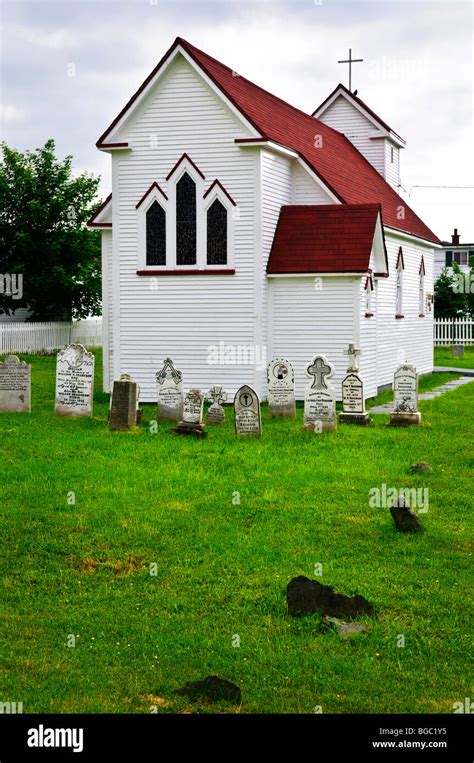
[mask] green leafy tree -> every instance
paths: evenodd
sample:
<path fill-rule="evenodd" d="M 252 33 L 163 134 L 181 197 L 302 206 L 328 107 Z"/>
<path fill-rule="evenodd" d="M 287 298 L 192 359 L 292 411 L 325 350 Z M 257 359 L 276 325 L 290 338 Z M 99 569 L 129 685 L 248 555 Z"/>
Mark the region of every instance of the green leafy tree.
<path fill-rule="evenodd" d="M 452 318 L 461 317 L 467 314 L 467 297 L 464 289 L 460 287 L 460 282 L 462 278 L 462 273 L 457 263 L 453 263 L 452 272 L 445 268 L 442 271 L 435 284 L 434 290 L 435 294 L 434 312 L 435 318 Z"/>
<path fill-rule="evenodd" d="M 100 179 L 86 174 L 72 178 L 72 157 L 68 156 L 62 162 L 56 158 L 54 140 L 48 140 L 42 148 L 22 153 L 2 143 L 0 157 L 0 272 L 3 277 L 0 281 L 0 313 L 10 314 L 20 307 L 28 307 L 32 313 L 30 320 L 67 320 L 101 314 L 100 299 L 101 282 L 100 232 L 87 230 L 85 223 L 99 205 L 95 200 Z M 5 274 L 22 274 L 23 280 L 21 301 L 6 294 Z"/>

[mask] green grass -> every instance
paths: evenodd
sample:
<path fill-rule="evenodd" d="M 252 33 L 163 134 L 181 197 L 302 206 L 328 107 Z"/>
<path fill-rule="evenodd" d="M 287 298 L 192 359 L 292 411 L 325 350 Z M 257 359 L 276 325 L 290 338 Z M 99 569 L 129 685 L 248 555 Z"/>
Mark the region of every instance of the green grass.
<path fill-rule="evenodd" d="M 474 346 L 465 346 L 464 351 L 466 353 L 462 356 L 452 356 L 452 347 L 434 347 L 434 366 L 445 366 L 459 368 L 474 369 Z"/>
<path fill-rule="evenodd" d="M 239 708 L 222 705 L 201 707 L 172 692 L 185 683 L 215 673 L 242 686 L 242 713 L 307 713 L 320 704 L 324 713 L 450 713 L 454 703 L 472 695 L 466 667 L 470 638 L 469 585 L 473 535 L 468 512 L 472 505 L 472 415 L 474 383 L 422 404 L 423 427 L 391 430 L 384 414 L 369 428 L 340 425 L 336 433 L 317 434 L 303 431 L 300 407 L 295 421 L 270 420 L 264 406 L 262 440 L 235 438 L 231 409 L 224 426 L 211 428 L 205 441 L 174 437 L 163 424 L 156 435 L 148 430 L 155 408 L 145 405 L 143 425 L 136 433 L 110 432 L 107 427 L 108 396 L 97 392 L 92 420 L 53 417 L 55 358 L 32 357 L 32 414 L 0 414 L 2 627 L 1 632 L 1 701 L 23 702 L 24 712 L 149 712 L 152 704 L 161 712 L 239 712 Z M 344 641 L 334 632 L 320 633 L 318 615 L 293 620 L 286 612 L 285 591 L 288 581 L 299 573 L 313 578 L 316 563 L 324 565 L 321 581 L 346 594 L 361 593 L 378 608 L 377 620 L 363 619 L 371 631 Z M 369 508 L 369 489 L 383 484 L 396 487 L 429 487 L 430 503 L 422 534 L 407 537 L 396 532 L 387 508 Z M 434 466 L 432 475 L 409 475 L 409 465 L 422 459 Z M 75 648 L 67 647 L 69 633 L 77 636 Z M 396 647 L 399 634 L 405 635 L 405 648 Z M 240 636 L 240 648 L 231 646 L 234 633 Z M 100 357 L 98 353 L 97 385 L 100 389 Z M 152 563 L 157 563 L 157 576 L 149 575 Z M 75 492 L 75 506 L 67 500 Z"/>

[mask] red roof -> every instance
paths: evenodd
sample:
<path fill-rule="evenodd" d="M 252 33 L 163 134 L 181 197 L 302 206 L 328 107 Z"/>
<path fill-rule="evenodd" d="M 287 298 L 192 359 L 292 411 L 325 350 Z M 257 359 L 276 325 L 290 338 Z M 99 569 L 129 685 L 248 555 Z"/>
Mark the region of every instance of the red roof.
<path fill-rule="evenodd" d="M 343 204 L 381 204 L 385 225 L 437 243 L 439 239 L 410 208 L 344 135 L 261 88 L 181 38 L 176 38 L 175 42 L 104 134 L 100 138 L 97 145 L 102 145 L 111 130 L 128 110 L 176 47 L 180 45 L 255 128 L 263 138 L 280 144 L 298 153 L 301 157 Z"/>
<path fill-rule="evenodd" d="M 282 207 L 267 267 L 268 274 L 289 273 L 366 273 L 369 268 L 369 263 L 378 215 L 380 211 L 380 205 L 290 205 Z"/>

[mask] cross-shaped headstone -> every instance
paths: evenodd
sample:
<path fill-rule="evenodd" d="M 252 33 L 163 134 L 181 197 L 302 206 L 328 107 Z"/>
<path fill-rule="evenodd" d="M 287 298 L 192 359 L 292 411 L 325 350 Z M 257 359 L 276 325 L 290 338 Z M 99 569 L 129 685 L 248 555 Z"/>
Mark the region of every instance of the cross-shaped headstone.
<path fill-rule="evenodd" d="M 212 401 L 213 404 L 219 405 L 227 400 L 228 395 L 223 389 L 223 387 L 218 385 L 214 385 L 209 391 L 206 397 L 207 399 Z"/>
<path fill-rule="evenodd" d="M 360 349 L 356 348 L 354 344 L 350 343 L 347 349 L 343 350 L 343 354 L 349 356 L 349 365 L 347 371 L 357 371 L 359 370 L 358 366 L 358 362 L 357 358 L 362 353 Z"/>
<path fill-rule="evenodd" d="M 307 368 L 307 374 L 314 377 L 311 387 L 313 389 L 318 389 L 327 388 L 327 385 L 325 381 L 325 377 L 331 375 L 331 367 L 325 363 L 321 357 L 317 357 L 312 365 Z"/>

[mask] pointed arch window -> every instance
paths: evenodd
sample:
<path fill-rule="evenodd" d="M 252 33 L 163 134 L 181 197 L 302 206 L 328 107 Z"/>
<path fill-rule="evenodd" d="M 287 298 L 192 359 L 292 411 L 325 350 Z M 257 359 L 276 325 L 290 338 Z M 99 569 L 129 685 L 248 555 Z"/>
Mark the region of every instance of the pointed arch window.
<path fill-rule="evenodd" d="M 196 236 L 197 232 L 196 219 L 196 185 L 194 181 L 186 171 L 182 176 L 177 183 L 176 188 L 176 259 L 177 265 L 196 265 Z"/>
<path fill-rule="evenodd" d="M 419 290 L 418 288 L 419 296 L 419 317 L 424 317 L 425 311 L 425 293 L 424 282 L 425 272 L 424 257 L 422 256 L 420 264 L 419 273 Z"/>
<path fill-rule="evenodd" d="M 403 318 L 403 278 L 404 264 L 403 251 L 401 246 L 399 249 L 396 267 L 396 318 Z"/>
<path fill-rule="evenodd" d="M 146 266 L 159 266 L 166 265 L 166 213 L 162 206 L 155 200 L 150 206 L 146 213 Z"/>
<path fill-rule="evenodd" d="M 373 281 L 372 276 L 368 276 L 366 280 L 365 289 L 365 317 L 371 317 L 374 315 L 373 302 L 373 297 L 374 285 Z"/>
<path fill-rule="evenodd" d="M 207 265 L 223 265 L 227 264 L 227 209 L 217 197 L 207 210 Z"/>

